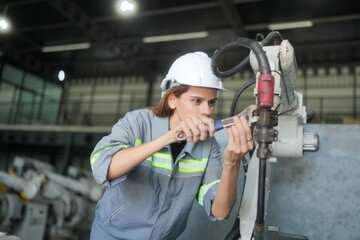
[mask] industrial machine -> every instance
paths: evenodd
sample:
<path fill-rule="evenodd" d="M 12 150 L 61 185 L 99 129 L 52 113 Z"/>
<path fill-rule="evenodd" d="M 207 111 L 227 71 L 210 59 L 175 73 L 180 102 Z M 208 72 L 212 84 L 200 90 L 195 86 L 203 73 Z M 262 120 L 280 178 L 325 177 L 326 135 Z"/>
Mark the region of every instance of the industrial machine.
<path fill-rule="evenodd" d="M 245 38 L 238 38 L 232 39 L 221 46 L 214 54 L 212 58 L 212 69 L 215 75 L 222 78 L 227 78 L 239 72 L 250 65 L 256 76 L 254 80 L 250 81 L 240 88 L 234 98 L 231 108 L 230 116 L 234 115 L 236 103 L 242 92 L 251 85 L 255 83 L 254 95 L 257 108 L 252 117 L 257 119 L 253 125 L 253 134 L 256 141 L 256 147 L 246 171 L 246 183 L 244 189 L 238 217 L 232 230 L 225 239 L 230 240 L 240 239 L 245 240 L 253 239 L 258 240 L 276 240 L 307 239 L 307 236 L 300 236 L 281 232 L 277 229 L 265 229 L 267 195 L 270 189 L 269 162 L 276 162 L 277 157 L 298 158 L 303 156 L 304 151 L 317 151 L 319 147 L 319 138 L 317 134 L 304 132 L 304 125 L 315 115 L 303 105 L 303 96 L 292 88 L 296 80 L 297 66 L 294 49 L 288 40 L 283 39 L 279 32 L 272 32 L 267 36 L 258 35 L 256 40 Z M 218 64 L 225 51 L 232 50 L 239 47 L 246 47 L 251 50 L 250 55 L 233 68 L 225 72 L 219 71 Z"/>
<path fill-rule="evenodd" d="M 96 201 L 102 196 L 103 190 L 94 180 L 90 172 L 71 166 L 68 169 L 67 177 L 56 173 L 52 165 L 36 160 L 28 158 L 16 157 L 15 158 L 9 172 L 0 171 L 0 181 L 2 188 L 0 192 L 0 232 L 9 233 L 24 240 L 63 239 L 84 239 L 90 230 L 94 212 Z"/>

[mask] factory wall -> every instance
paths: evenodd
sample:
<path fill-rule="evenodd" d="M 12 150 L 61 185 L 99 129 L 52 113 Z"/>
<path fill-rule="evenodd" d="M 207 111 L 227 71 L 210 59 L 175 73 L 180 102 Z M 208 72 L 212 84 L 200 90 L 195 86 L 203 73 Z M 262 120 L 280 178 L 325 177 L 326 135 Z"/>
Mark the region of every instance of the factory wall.
<path fill-rule="evenodd" d="M 67 124 L 84 125 L 111 125 L 116 122 L 118 118 L 122 116 L 128 111 L 147 106 L 153 106 L 157 104 L 160 98 L 160 84 L 163 76 L 158 76 L 153 80 L 151 104 L 147 104 L 147 96 L 149 89 L 149 83 L 140 77 L 125 77 L 101 79 L 90 78 L 84 79 L 73 79 L 68 83 L 67 98 L 63 101 L 66 105 L 64 106 L 65 118 L 63 122 Z M 324 68 L 326 67 L 299 69 L 298 73 L 298 77 L 294 87 L 295 91 L 304 94 L 304 104 L 310 109 L 317 113 L 316 123 L 341 123 L 350 119 L 355 119 L 359 117 L 360 96 L 360 67 L 352 68 L 345 66 L 340 68 L 336 67 Z M 245 72 L 224 80 L 226 88 L 230 90 L 229 92 L 219 92 L 215 118 L 221 118 L 229 115 L 230 111 L 230 107 L 237 90 L 247 82 L 254 78 L 250 72 Z M 251 86 L 242 94 L 236 106 L 238 111 L 250 104 L 254 104 L 255 100 L 253 96 L 253 92 L 254 86 Z"/>
<path fill-rule="evenodd" d="M 128 111 L 147 106 L 153 106 L 157 104 L 160 98 L 160 91 L 159 87 L 163 76 L 158 75 L 152 79 L 146 79 L 142 76 L 95 78 L 67 79 L 63 87 L 52 83 L 8 64 L 3 64 L 1 72 L 0 87 L 0 124 L 51 124 L 68 125 L 107 126 L 113 124 Z M 360 66 L 345 66 L 339 67 L 315 67 L 299 69 L 294 87 L 296 91 L 304 95 L 304 104 L 317 113 L 316 123 L 336 123 L 349 122 L 359 117 L 360 96 Z M 230 90 L 229 92 L 219 92 L 219 100 L 215 114 L 215 118 L 221 118 L 229 115 L 231 103 L 238 89 L 253 78 L 252 73 L 246 71 L 224 80 L 226 88 Z M 255 102 L 253 95 L 254 86 L 250 86 L 241 96 L 237 104 L 237 111 L 246 106 Z"/>

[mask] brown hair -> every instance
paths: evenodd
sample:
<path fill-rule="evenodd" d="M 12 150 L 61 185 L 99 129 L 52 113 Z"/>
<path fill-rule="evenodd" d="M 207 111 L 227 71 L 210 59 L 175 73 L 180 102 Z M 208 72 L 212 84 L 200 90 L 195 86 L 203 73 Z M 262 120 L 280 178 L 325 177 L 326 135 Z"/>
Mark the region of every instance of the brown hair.
<path fill-rule="evenodd" d="M 184 93 L 188 91 L 189 87 L 190 86 L 176 86 L 171 88 L 170 88 L 160 100 L 159 104 L 157 106 L 153 107 L 149 107 L 157 117 L 168 117 L 172 115 L 174 111 L 174 109 L 171 109 L 167 101 L 170 94 L 173 94 L 178 98 Z"/>

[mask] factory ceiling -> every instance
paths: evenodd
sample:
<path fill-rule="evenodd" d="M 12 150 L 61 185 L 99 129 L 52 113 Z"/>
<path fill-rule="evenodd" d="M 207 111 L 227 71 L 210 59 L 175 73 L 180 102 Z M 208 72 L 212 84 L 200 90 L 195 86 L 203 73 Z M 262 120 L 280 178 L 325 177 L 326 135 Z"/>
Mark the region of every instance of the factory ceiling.
<path fill-rule="evenodd" d="M 0 16 L 4 13 L 11 22 L 11 31 L 5 34 L 0 32 L 0 58 L 30 71 L 51 78 L 59 69 L 64 69 L 73 77 L 81 77 L 158 74 L 163 74 L 175 58 L 187 52 L 196 51 L 203 51 L 211 55 L 224 42 L 237 37 L 255 38 L 258 33 L 266 36 L 270 31 L 269 24 L 311 21 L 312 26 L 299 28 L 278 30 L 282 36 L 290 41 L 295 49 L 298 65 L 312 65 L 350 63 L 358 63 L 360 59 L 360 6 L 357 1 L 343 0 L 303 0 L 299 1 L 279 0 L 215 0 L 211 1 L 201 0 L 162 0 L 137 0 L 137 13 L 133 16 L 121 16 L 115 9 L 115 0 L 1 0 L 0 5 Z M 196 33 L 202 38 L 149 43 L 145 41 L 145 37 L 161 36 Z M 239 62 L 250 51 L 246 48 L 236 50 L 223 60 L 223 67 L 228 68 Z M 44 49 L 48 46 L 67 47 L 81 46 L 85 49 L 48 52 Z"/>

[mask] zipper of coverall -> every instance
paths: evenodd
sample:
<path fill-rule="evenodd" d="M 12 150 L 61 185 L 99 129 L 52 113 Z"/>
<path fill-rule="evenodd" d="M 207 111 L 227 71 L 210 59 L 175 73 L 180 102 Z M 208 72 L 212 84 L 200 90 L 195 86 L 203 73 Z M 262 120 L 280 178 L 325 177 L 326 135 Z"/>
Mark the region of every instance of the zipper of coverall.
<path fill-rule="evenodd" d="M 171 178 L 169 179 L 172 179 L 174 175 L 174 172 L 176 168 L 175 166 L 179 163 L 179 160 L 183 158 L 185 156 L 185 152 L 184 151 L 185 147 L 183 147 L 183 148 L 175 160 L 175 162 L 173 158 L 173 164 L 171 172 L 168 176 Z M 171 147 L 169 147 L 169 151 L 170 151 L 172 157 Z"/>
<path fill-rule="evenodd" d="M 167 175 L 169 177 L 167 185 L 166 193 L 164 195 L 164 201 L 161 206 L 160 210 L 156 218 L 155 224 L 155 226 L 158 220 L 159 216 L 159 215 L 164 204 L 166 199 L 166 194 L 168 191 L 168 187 L 172 178 L 173 178 L 175 166 L 179 160 L 180 159 L 185 155 L 183 151 L 178 155 L 175 161 L 174 160 L 172 156 L 172 153 L 170 145 L 166 147 L 172 158 L 172 164 L 173 162 L 171 173 Z M 154 231 L 154 229 L 152 229 L 151 234 L 149 236 L 148 240 L 151 240 L 151 237 Z"/>
<path fill-rule="evenodd" d="M 179 163 L 179 160 L 185 156 L 184 147 L 182 150 L 175 160 L 175 162 L 173 158 L 173 165 L 172 170 L 170 175 L 167 175 L 170 177 L 168 183 L 167 192 L 169 188 L 169 185 L 174 175 L 174 172 L 176 168 L 175 166 Z M 167 221 L 167 223 L 165 227 L 164 228 L 166 231 L 163 232 L 162 239 L 163 237 L 163 235 L 168 233 L 169 227 L 169 221 Z M 168 219 L 170 216 L 170 214 L 168 214 Z M 170 151 L 171 153 L 171 150 Z M 172 157 L 172 154 L 171 155 Z M 166 197 L 166 194 L 165 195 Z"/>

